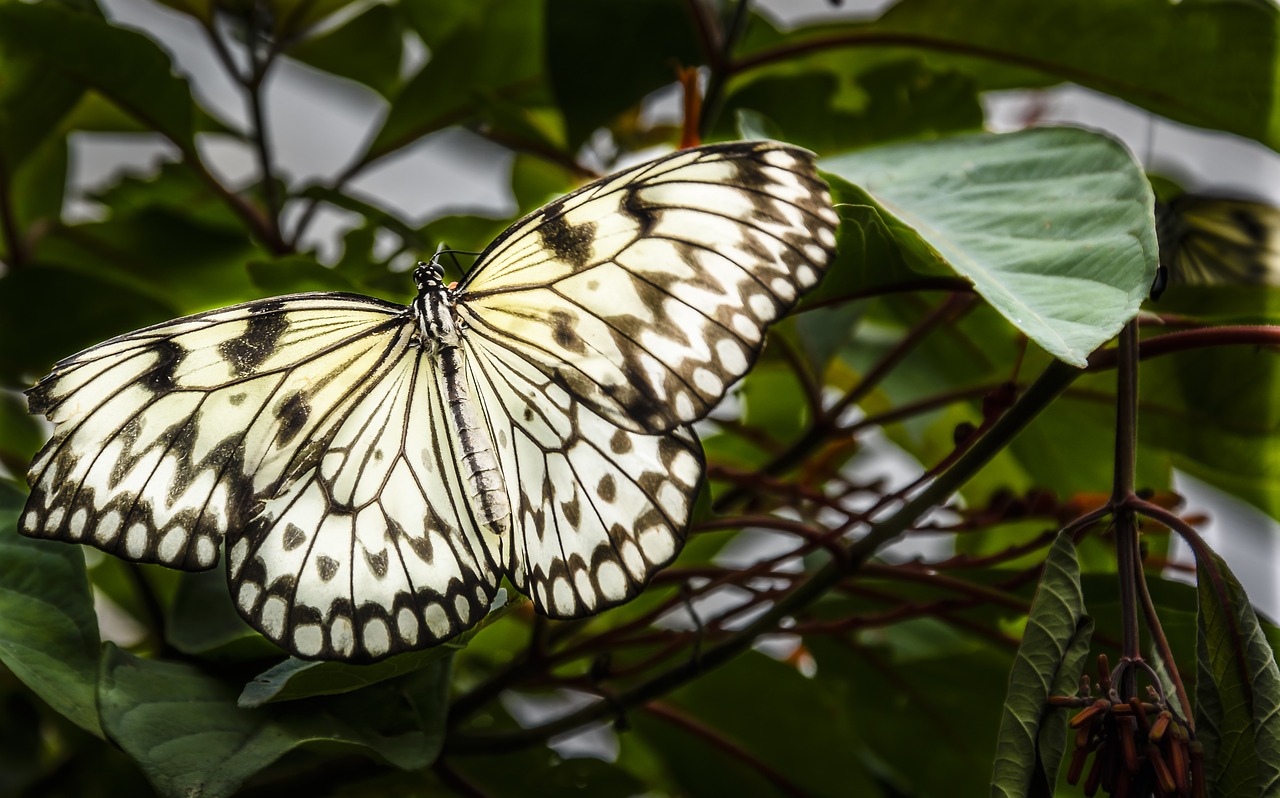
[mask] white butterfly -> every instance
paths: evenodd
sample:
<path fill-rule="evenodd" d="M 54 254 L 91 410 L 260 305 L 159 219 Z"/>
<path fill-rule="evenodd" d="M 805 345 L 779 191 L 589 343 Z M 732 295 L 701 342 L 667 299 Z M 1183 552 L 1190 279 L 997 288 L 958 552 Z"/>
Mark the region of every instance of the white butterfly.
<path fill-rule="evenodd" d="M 706 414 L 750 367 L 763 343 L 764 330 L 818 282 L 834 251 L 837 216 L 809 153 L 777 143 L 739 142 L 680 151 L 594 182 L 523 218 L 491 243 L 460 287 L 444 287 L 436 265 L 418 267 L 418 297 L 409 308 L 354 294 L 310 293 L 257 301 L 174 320 L 112 339 L 66 359 L 29 392 L 30 407 L 55 423 L 53 437 L 33 461 L 28 478 L 32 491 L 19 525 L 24 534 L 90 544 L 130 560 L 198 571 L 215 567 L 225 537 L 230 593 L 252 627 L 301 658 L 367 661 L 436 644 L 472 626 L 486 613 L 503 574 L 550 618 L 578 618 L 631 599 L 679 550 L 703 473 L 702 451 L 688 425 Z"/>

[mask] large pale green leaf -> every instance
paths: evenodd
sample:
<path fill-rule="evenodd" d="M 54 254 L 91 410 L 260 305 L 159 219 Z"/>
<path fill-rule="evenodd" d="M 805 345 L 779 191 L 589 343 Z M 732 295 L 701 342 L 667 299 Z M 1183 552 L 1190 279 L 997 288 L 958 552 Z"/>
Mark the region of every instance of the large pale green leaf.
<path fill-rule="evenodd" d="M 1086 616 L 1077 558 L 1071 536 L 1060 533 L 1048 555 L 1009 680 L 992 774 L 991 791 L 993 798 L 1016 798 L 1052 795 L 1066 740 L 1066 713 L 1047 706 L 1047 696 L 1074 694 L 1089 648 L 1093 622 Z"/>
<path fill-rule="evenodd" d="M 98 699 L 103 726 L 109 737 L 136 761 L 162 796 L 211 798 L 232 795 L 244 781 L 295 748 L 309 744 L 326 744 L 365 754 L 405 769 L 422 768 L 432 763 L 440 748 L 419 730 L 383 735 L 372 720 L 391 699 L 384 692 L 361 702 L 250 710 L 236 707 L 236 687 L 189 665 L 137 658 L 109 645 L 103 657 Z M 369 717 L 363 717 L 360 703 L 366 704 Z"/>
<path fill-rule="evenodd" d="M 80 547 L 25 538 L 17 532 L 18 517 L 24 501 L 22 493 L 0 481 L 0 661 L 54 709 L 94 735 L 102 736 L 94 700 L 99 648 L 98 626 Z"/>
<path fill-rule="evenodd" d="M 929 143 L 886 146 L 822 160 L 821 167 L 867 192 L 863 202 L 896 220 L 890 223 L 899 244 L 923 265 L 932 253 L 974 284 L 975 290 L 1021 330 L 1058 359 L 1083 367 L 1090 352 L 1111 338 L 1136 313 L 1154 278 L 1156 249 L 1150 185 L 1124 149 L 1105 137 L 1073 129 L 1038 129 L 1015 134 L 960 136 Z"/>
<path fill-rule="evenodd" d="M 1196 733 L 1205 748 L 1206 771 L 1212 796 L 1239 798 L 1269 798 L 1280 794 L 1280 676 L 1274 652 L 1242 587 L 1220 557 L 1212 555 L 1212 562 L 1197 562 L 1199 604 L 1196 694 Z"/>
<path fill-rule="evenodd" d="M 164 135 L 185 152 L 193 152 L 194 106 L 186 80 L 173 75 L 168 55 L 143 34 L 113 26 L 91 15 L 73 12 L 52 3 L 19 3 L 0 4 L 0 46 L 40 64 L 46 69 L 82 86 L 94 88 L 141 122 Z"/>

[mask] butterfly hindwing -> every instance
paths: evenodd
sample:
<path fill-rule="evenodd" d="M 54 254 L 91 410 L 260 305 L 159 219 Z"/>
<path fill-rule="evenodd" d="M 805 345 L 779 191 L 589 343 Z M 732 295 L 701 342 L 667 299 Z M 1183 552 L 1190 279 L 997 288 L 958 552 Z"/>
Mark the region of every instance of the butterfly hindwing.
<path fill-rule="evenodd" d="M 55 425 L 53 436 L 33 461 L 28 478 L 32 490 L 19 524 L 24 534 L 87 543 L 134 561 L 153 562 L 194 570 L 211 568 L 217 561 L 224 533 L 249 515 L 254 501 L 279 485 L 308 443 L 323 437 L 340 419 L 340 409 L 352 386 L 379 379 L 390 352 L 403 345 L 401 308 L 372 299 L 339 295 L 299 295 L 247 304 L 188 317 L 116 338 L 68 358 L 28 393 L 32 411 L 44 413 Z"/>
<path fill-rule="evenodd" d="M 458 294 L 458 313 L 472 336 L 518 352 L 613 424 L 636 432 L 665 433 L 703 417 L 750 367 L 762 344 L 765 327 L 783 315 L 822 275 L 834 249 L 836 218 L 826 185 L 817 177 L 810 152 L 771 142 L 740 142 L 679 152 L 594 183 L 546 206 L 517 223 L 484 252 Z"/>
<path fill-rule="evenodd" d="M 511 499 L 512 531 L 501 560 L 514 586 L 531 597 L 540 613 L 556 618 L 583 617 L 620 603 L 639 593 L 653 573 L 674 559 L 681 547 L 703 472 L 702 451 L 690 430 L 682 427 L 670 434 L 654 435 L 632 432 L 599 415 L 513 352 L 477 341 L 467 346 L 474 392 L 486 413 Z"/>
<path fill-rule="evenodd" d="M 277 496 L 269 500 L 241 533 L 234 530 L 228 538 L 229 575 L 234 599 L 241 613 L 268 637 L 301 657 L 368 661 L 441 642 L 474 625 L 486 612 L 496 592 L 499 571 L 488 549 L 498 543 L 479 529 L 467 506 L 458 442 L 448 422 L 436 361 L 416 346 L 406 347 L 391 371 L 345 410 L 341 425 L 316 451 L 312 463 Z"/>

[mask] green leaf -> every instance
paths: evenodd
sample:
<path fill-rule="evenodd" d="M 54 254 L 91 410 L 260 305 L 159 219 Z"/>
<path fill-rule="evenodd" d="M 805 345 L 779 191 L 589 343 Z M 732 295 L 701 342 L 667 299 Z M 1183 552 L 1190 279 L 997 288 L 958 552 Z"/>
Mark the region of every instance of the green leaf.
<path fill-rule="evenodd" d="M 1140 389 L 1142 420 L 1139 430 L 1142 441 L 1171 454 L 1172 463 L 1178 468 L 1256 506 L 1271 517 L 1280 520 L 1280 402 L 1275 401 L 1280 380 L 1280 360 L 1273 351 L 1251 347 L 1214 347 L 1175 354 L 1142 364 Z"/>
<path fill-rule="evenodd" d="M 103 726 L 110 738 L 137 762 L 161 796 L 215 798 L 232 795 L 246 779 L 265 768 L 290 751 L 308 744 L 325 743 L 373 757 L 405 769 L 427 767 L 439 752 L 420 730 L 382 735 L 359 711 L 359 703 L 370 703 L 370 712 L 389 698 L 380 694 L 374 701 L 316 704 L 300 707 L 247 710 L 235 706 L 236 688 L 188 665 L 137 658 L 109 645 L 104 653 L 98 697 Z"/>
<path fill-rule="evenodd" d="M 1049 553 L 1027 621 L 1026 628 L 1009 679 L 998 739 L 991 784 L 992 797 L 1052 796 L 1066 741 L 1066 713 L 1048 706 L 1047 699 L 1052 694 L 1072 695 L 1076 692 L 1092 634 L 1092 621 L 1086 616 L 1077 558 L 1071 535 L 1060 533 Z"/>
<path fill-rule="evenodd" d="M 776 440 L 785 441 L 797 437 L 805 427 L 809 417 L 807 402 L 796 374 L 784 363 L 770 360 L 757 363 L 742 381 L 738 391 L 744 405 L 744 421 L 753 428 L 766 432 Z"/>
<path fill-rule="evenodd" d="M 680 794 L 697 795 L 772 796 L 801 793 L 817 795 L 876 795 L 873 781 L 859 755 L 862 744 L 859 729 L 840 692 L 830 690 L 828 684 L 804 677 L 797 669 L 754 651 L 745 653 L 717 670 L 714 677 L 692 682 L 661 701 L 687 722 L 676 722 L 658 713 L 634 712 L 630 718 L 634 735 L 665 764 L 668 775 L 681 789 Z M 726 755 L 717 741 L 722 740 L 798 788 L 785 794 L 753 768 L 745 767 L 741 758 Z M 705 733 L 692 733 L 690 726 L 706 729 Z M 629 737 L 622 737 L 623 746 L 632 744 Z M 841 762 L 840 768 L 831 767 L 832 762 Z"/>
<path fill-rule="evenodd" d="M 630 0 L 624 3 L 600 3 L 593 0 L 548 0 L 546 28 L 547 65 L 553 92 L 565 118 L 570 150 L 576 150 L 596 129 L 637 104 L 650 92 L 676 81 L 676 66 L 691 67 L 703 63 L 694 26 L 685 4 L 677 0 Z"/>
<path fill-rule="evenodd" d="M 8 3 L 0 5 L 0 46 L 11 52 L 20 53 L 50 71 L 82 86 L 96 89 L 148 127 L 162 133 L 184 152 L 194 152 L 194 106 L 186 80 L 173 75 L 168 55 L 150 39 L 140 33 L 113 26 L 94 16 L 74 12 L 50 3 Z"/>
<path fill-rule="evenodd" d="M 77 103 L 85 90 L 79 83 L 27 57 L 21 45 L 14 47 L 0 31 L 0 71 L 6 78 L 0 85 L 0 161 L 10 170 L 17 169 L 32 151 L 47 144 L 60 123 Z"/>
<path fill-rule="evenodd" d="M 1280 789 L 1280 675 L 1273 650 L 1244 591 L 1223 560 L 1214 554 L 1209 562 L 1197 561 L 1199 607 L 1197 645 L 1196 732 L 1205 749 L 1205 766 L 1212 796 L 1275 796 Z"/>
<path fill-rule="evenodd" d="M 890 786 L 883 794 L 934 796 L 967 796 L 984 794 L 990 785 L 988 764 L 995 759 L 995 733 L 1001 713 L 999 702 L 1013 658 L 1013 651 L 952 627 L 932 617 L 876 629 L 842 640 L 823 635 L 805 639 L 817 663 L 816 680 L 856 726 L 864 745 L 827 758 L 826 762 L 869 763 L 880 781 Z M 774 737 L 788 737 L 796 725 L 780 721 Z M 835 790 L 827 794 L 874 795 L 871 790 Z"/>
<path fill-rule="evenodd" d="M 262 295 L 253 287 L 245 267 L 246 261 L 264 256 L 241 228 L 227 228 L 202 218 L 199 212 L 165 202 L 117 212 L 106 221 L 59 227 L 42 239 L 34 254 L 37 260 L 91 284 L 105 280 L 126 291 L 146 297 L 169 308 L 162 319 L 227 305 Z M 123 332 L 138 326 L 121 324 L 116 331 Z M 55 320 L 49 319 L 32 329 L 48 326 Z M 112 313 L 120 314 L 120 308 L 111 308 Z"/>
<path fill-rule="evenodd" d="M 316 696 L 346 693 L 380 682 L 428 668 L 442 667 L 439 663 L 461 649 L 480 631 L 500 619 L 527 600 L 521 596 L 493 610 L 475 626 L 453 639 L 437 647 L 401 654 L 371 665 L 350 665 L 338 662 L 306 661 L 291 657 L 259 675 L 246 685 L 238 700 L 240 708 L 253 708 L 276 702 L 286 702 Z"/>
<path fill-rule="evenodd" d="M 491 93 L 510 100 L 539 98 L 541 90 L 542 56 L 542 3 L 525 0 L 480 0 L 473 3 L 472 13 L 460 20 L 449 36 L 433 46 L 429 62 L 405 86 L 395 99 L 382 128 L 371 146 L 369 159 L 379 157 L 406 145 L 424 135 L 448 126 L 468 121 L 483 109 L 485 95 Z"/>
<path fill-rule="evenodd" d="M 832 190 L 835 207 L 841 219 L 837 235 L 837 253 L 821 283 L 803 298 L 802 307 L 834 302 L 879 287 L 890 285 L 907 285 L 920 279 L 922 272 L 943 272 L 944 268 L 931 251 L 923 261 L 911 250 L 900 247 L 891 224 L 897 220 L 883 217 L 874 206 L 865 203 L 866 195 L 858 188 L 834 175 L 824 175 Z"/>
<path fill-rule="evenodd" d="M 179 574 L 177 591 L 165 618 L 165 637 L 180 652 L 215 659 L 246 659 L 279 656 L 279 649 L 247 625 L 236 610 L 231 598 L 224 569 L 215 569 L 209 571 Z"/>
<path fill-rule="evenodd" d="M 921 139 L 982 128 L 983 115 L 974 79 L 950 68 L 937 73 L 929 69 L 916 57 L 875 65 L 851 77 L 813 69 L 794 74 L 769 75 L 743 83 L 728 96 L 713 135 L 727 138 L 739 112 L 751 110 L 765 117 L 776 132 L 773 136 L 820 152 L 835 152 L 898 139 Z M 852 109 L 845 94 L 855 92 L 858 101 Z M 842 84 L 851 80 L 852 88 Z"/>
<path fill-rule="evenodd" d="M 867 191 L 866 203 L 895 218 L 894 235 L 907 250 L 929 249 L 972 283 L 977 291 L 1012 323 L 1050 353 L 1072 365 L 1083 366 L 1090 352 L 1111 338 L 1138 310 L 1154 278 L 1156 249 L 1150 185 L 1124 149 L 1106 137 L 1072 129 L 1038 129 L 1006 135 L 961 136 L 924 144 L 893 145 L 823 160 L 822 167 Z"/>
<path fill-rule="evenodd" d="M 364 84 L 386 97 L 392 96 L 400 81 L 399 70 L 402 57 L 404 26 L 396 10 L 391 5 L 375 4 L 362 13 L 337 28 L 303 41 L 286 52 L 289 56 L 318 69 Z"/>
<path fill-rule="evenodd" d="M 92 734 L 102 736 L 94 700 L 99 644 L 98 628 L 80 546 L 28 539 L 17 534 L 17 522 L 25 497 L 6 483 L 0 482 L 0 661 L 55 710 Z"/>
<path fill-rule="evenodd" d="M 353 291 L 355 286 L 338 271 L 316 262 L 312 257 L 304 255 L 292 255 L 269 261 L 251 261 L 247 266 L 250 277 L 256 286 L 267 294 L 278 295 L 314 291 Z"/>
<path fill-rule="evenodd" d="M 23 161 L 13 173 L 10 188 L 10 197 L 15 222 L 19 230 L 29 239 L 38 237 L 44 229 L 53 224 L 60 218 L 68 175 L 68 149 L 66 139 L 60 136 L 50 136 Z"/>
<path fill-rule="evenodd" d="M 914 54 L 934 70 L 955 69 L 974 75 L 981 90 L 1039 87 L 1069 81 L 1108 94 L 1180 122 L 1235 133 L 1275 147 L 1280 144 L 1280 117 L 1276 113 L 1277 86 L 1275 66 L 1280 12 L 1269 2 L 1122 0 L 1083 4 L 1069 0 L 1045 0 L 1029 5 L 1021 0 L 904 0 L 870 22 L 810 26 L 784 35 L 756 17 L 735 54 L 739 61 L 763 61 L 757 69 L 764 74 L 822 67 L 847 81 L 876 64 Z M 790 57 L 773 59 L 785 46 Z"/>
<path fill-rule="evenodd" d="M 0 464 L 14 474 L 24 474 L 31 460 L 44 442 L 45 433 L 37 419 L 28 412 L 26 400 L 24 396 L 16 392 L 0 388 Z"/>

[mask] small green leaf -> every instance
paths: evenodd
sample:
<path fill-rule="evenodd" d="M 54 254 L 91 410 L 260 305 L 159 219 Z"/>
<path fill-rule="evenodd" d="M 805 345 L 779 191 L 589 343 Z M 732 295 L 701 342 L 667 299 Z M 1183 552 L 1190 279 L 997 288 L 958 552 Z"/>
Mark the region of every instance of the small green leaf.
<path fill-rule="evenodd" d="M 1093 623 L 1084 613 L 1085 608 L 1075 547 L 1069 534 L 1059 534 L 1049 554 L 1027 621 L 1025 631 L 1010 675 L 997 744 L 990 793 L 994 798 L 1020 798 L 1024 796 L 1051 796 L 1065 747 L 1067 718 L 1064 712 L 1047 706 L 1047 697 L 1052 694 L 1074 694 L 1088 653 Z"/>
<path fill-rule="evenodd" d="M 1215 554 L 1209 562 L 1197 562 L 1199 607 L 1197 645 L 1196 732 L 1205 749 L 1206 774 L 1212 796 L 1268 797 L 1280 794 L 1280 676 L 1274 652 L 1243 589 L 1223 560 Z"/>
<path fill-rule="evenodd" d="M 0 661 L 54 709 L 90 733 L 103 736 L 94 701 L 99 645 L 98 625 L 80 546 L 28 539 L 17 533 L 17 524 L 24 499 L 22 493 L 0 481 Z"/>
<path fill-rule="evenodd" d="M 960 136 L 922 144 L 891 145 L 823 160 L 820 166 L 866 191 L 866 203 L 899 221 L 893 230 L 899 245 L 913 251 L 930 250 L 974 284 L 975 289 L 1005 317 L 1052 355 L 1078 367 L 1086 364 L 1089 353 L 1110 339 L 1136 314 L 1151 285 L 1157 260 L 1150 185 L 1122 146 L 1102 136 L 1075 129 L 1036 129 L 1014 134 Z"/>
<path fill-rule="evenodd" d="M 236 688 L 188 665 L 137 658 L 108 645 L 103 657 L 98 699 L 103 725 L 109 737 L 137 762 L 161 796 L 177 798 L 218 798 L 233 794 L 247 779 L 297 747 L 313 743 L 338 745 L 406 769 L 427 767 L 439 752 L 420 730 L 388 735 L 379 732 L 359 710 L 359 702 L 311 704 L 305 707 L 246 710 L 235 706 Z M 381 695 L 362 702 L 371 705 L 390 701 L 389 696 Z"/>

